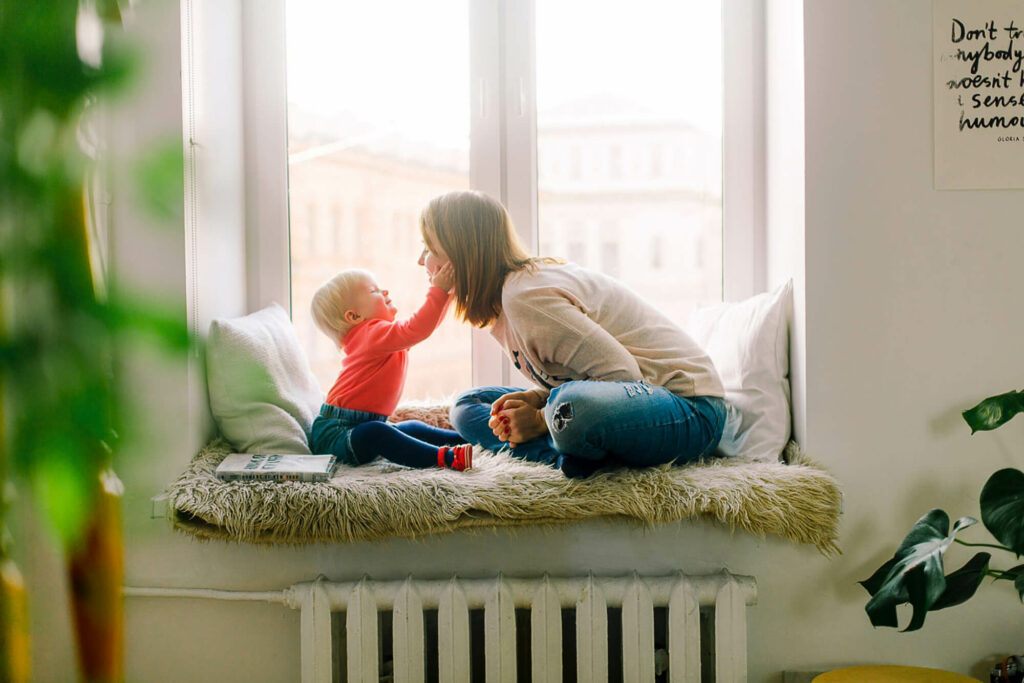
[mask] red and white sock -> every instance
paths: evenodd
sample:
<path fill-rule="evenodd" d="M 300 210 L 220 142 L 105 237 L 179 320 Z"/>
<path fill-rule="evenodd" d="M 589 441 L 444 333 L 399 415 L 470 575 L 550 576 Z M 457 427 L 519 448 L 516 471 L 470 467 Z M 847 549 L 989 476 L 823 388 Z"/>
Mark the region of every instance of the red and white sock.
<path fill-rule="evenodd" d="M 472 468 L 472 444 L 462 444 L 457 446 L 449 447 L 441 446 L 438 451 L 438 467 L 447 467 L 457 471 L 464 471 Z M 451 463 L 447 462 L 449 453 L 451 454 Z"/>

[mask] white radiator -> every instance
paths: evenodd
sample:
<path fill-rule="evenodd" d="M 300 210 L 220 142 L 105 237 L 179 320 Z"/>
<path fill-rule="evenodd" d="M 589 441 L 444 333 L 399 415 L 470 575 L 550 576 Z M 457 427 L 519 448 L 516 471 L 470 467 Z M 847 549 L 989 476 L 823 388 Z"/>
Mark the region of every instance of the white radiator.
<path fill-rule="evenodd" d="M 286 603 L 301 611 L 302 683 L 331 683 L 335 661 L 341 661 L 349 683 L 380 683 L 382 655 L 379 613 L 391 612 L 391 657 L 394 683 L 419 683 L 427 680 L 427 648 L 436 648 L 437 679 L 442 683 L 469 683 L 473 658 L 483 657 L 486 683 L 557 682 L 563 681 L 563 609 L 574 610 L 576 680 L 585 683 L 608 682 L 609 608 L 621 610 L 621 674 L 624 683 L 656 681 L 655 608 L 666 607 L 664 627 L 668 664 L 666 681 L 696 683 L 702 680 L 700 607 L 713 607 L 713 680 L 724 682 L 746 681 L 746 606 L 756 603 L 755 579 L 723 573 L 710 576 L 684 576 L 640 577 L 515 578 L 427 580 L 332 582 L 323 579 L 297 584 L 285 592 Z M 529 609 L 529 675 L 517 665 L 516 609 Z M 471 611 L 483 611 L 483 653 L 472 653 Z M 331 652 L 336 639 L 332 635 L 332 612 L 344 612 L 344 652 Z M 436 641 L 425 636 L 425 611 L 436 610 Z"/>

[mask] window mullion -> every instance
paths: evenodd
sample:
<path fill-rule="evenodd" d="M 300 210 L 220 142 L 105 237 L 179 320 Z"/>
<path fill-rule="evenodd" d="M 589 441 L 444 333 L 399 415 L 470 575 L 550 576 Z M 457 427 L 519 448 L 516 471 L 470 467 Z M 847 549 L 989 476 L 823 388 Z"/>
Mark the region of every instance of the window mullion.
<path fill-rule="evenodd" d="M 510 213 L 520 238 L 530 253 L 537 254 L 539 235 L 537 211 L 537 189 L 536 88 L 535 9 L 533 0 L 502 0 L 504 55 L 503 64 L 504 120 L 504 191 L 501 198 Z M 503 380 L 506 385 L 526 387 L 533 386 L 531 382 L 504 359 Z"/>
<path fill-rule="evenodd" d="M 765 0 L 724 0 L 723 5 L 723 75 L 724 79 L 723 192 L 723 275 L 725 300 L 739 300 L 763 291 L 766 287 L 766 254 L 765 99 Z"/>
<path fill-rule="evenodd" d="M 504 201 L 512 216 L 521 239 L 533 254 L 538 250 L 537 183 L 535 29 L 534 0 L 517 0 L 504 2 L 505 71 L 504 75 L 506 167 Z"/>
<path fill-rule="evenodd" d="M 274 302 L 289 308 L 291 301 L 290 286 L 291 280 L 288 196 L 286 53 L 284 22 L 285 11 L 284 0 L 269 0 L 257 3 L 241 4 L 245 183 L 247 309 L 252 312 Z"/>
<path fill-rule="evenodd" d="M 470 187 L 494 197 L 502 197 L 503 179 L 504 142 L 502 133 L 503 103 L 501 83 L 502 43 L 501 0 L 475 0 L 470 3 Z M 498 346 L 486 330 L 475 329 L 472 333 L 472 381 L 475 386 L 507 385 L 507 362 Z"/>
<path fill-rule="evenodd" d="M 502 141 L 501 136 L 502 98 L 499 86 L 501 62 L 500 45 L 500 0 L 480 0 L 470 3 L 470 137 L 470 181 L 471 187 L 496 197 L 500 196 L 502 188 Z"/>

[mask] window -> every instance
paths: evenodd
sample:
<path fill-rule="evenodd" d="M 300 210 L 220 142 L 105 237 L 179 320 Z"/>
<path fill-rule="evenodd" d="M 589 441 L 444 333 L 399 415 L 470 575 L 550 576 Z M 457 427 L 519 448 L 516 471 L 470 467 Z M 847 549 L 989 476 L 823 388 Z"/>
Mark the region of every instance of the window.
<path fill-rule="evenodd" d="M 620 254 L 621 240 L 615 240 L 613 241 L 607 241 L 602 244 L 601 265 L 601 269 L 607 274 L 613 277 L 621 279 L 620 266 Z"/>
<path fill-rule="evenodd" d="M 650 261 L 650 268 L 657 270 L 663 269 L 665 244 L 664 236 L 660 234 L 655 234 L 651 240 Z"/>
<path fill-rule="evenodd" d="M 569 241 L 567 245 L 567 259 L 571 262 L 583 265 L 588 265 L 587 248 L 587 244 L 581 239 L 575 239 Z"/>
<path fill-rule="evenodd" d="M 415 264 L 418 247 L 416 216 L 429 197 L 459 187 L 475 187 L 503 200 L 528 246 L 610 271 L 682 323 L 692 306 L 722 299 L 723 285 L 732 298 L 758 292 L 758 264 L 758 196 L 763 196 L 763 164 L 758 164 L 763 101 L 762 69 L 763 21 L 753 3 L 730 0 L 673 3 L 643 0 L 615 7 L 574 0 L 517 1 L 447 0 L 427 4 L 404 0 L 342 4 L 325 0 L 274 0 L 244 6 L 246 79 L 261 86 L 246 90 L 248 144 L 288 136 L 288 203 L 300 208 L 307 196 L 339 208 L 340 221 L 317 221 L 340 234 L 318 236 L 316 252 L 304 263 L 293 214 L 290 288 L 293 318 L 302 318 L 314 288 L 341 267 L 371 267 L 407 315 L 421 302 L 426 279 Z M 488 335 L 448 321 L 428 342 L 414 349 L 406 397 L 443 394 L 474 384 L 516 382 Z M 283 117 L 263 116 L 276 91 L 284 102 L 284 78 L 272 78 L 275 61 L 287 62 L 287 134 Z M 339 364 L 334 351 L 323 363 L 321 382 L 329 385 Z M 264 223 L 259 233 L 282 230 Z"/>
<path fill-rule="evenodd" d="M 540 166 L 567 141 L 585 172 L 572 175 L 573 184 L 544 183 L 539 189 L 538 221 L 542 241 L 572 220 L 601 221 L 601 231 L 587 237 L 595 242 L 588 261 L 579 261 L 622 280 L 664 312 L 684 323 L 694 306 L 721 299 L 722 263 L 709 262 L 699 273 L 656 273 L 645 267 L 629 268 L 625 263 L 645 263 L 641 244 L 661 237 L 671 250 L 685 255 L 696 249 L 699 234 L 721 241 L 722 66 L 722 10 L 720 2 L 670 2 L 643 0 L 629 3 L 629 16 L 624 18 L 621 5 L 580 0 L 548 0 L 536 3 L 537 152 Z M 652 164 L 635 163 L 649 154 L 684 146 L 695 150 L 687 163 L 654 177 L 648 170 Z M 698 211 L 702 220 L 694 226 L 688 217 Z M 575 244 L 571 241 L 569 258 L 576 261 Z"/>
<path fill-rule="evenodd" d="M 582 154 L 579 146 L 572 143 L 569 147 L 569 170 L 567 175 L 569 181 L 578 181 L 582 179 Z"/>
<path fill-rule="evenodd" d="M 316 200 L 310 200 L 306 207 L 306 226 L 308 234 L 308 238 L 304 249 L 303 250 L 306 256 L 312 256 L 316 254 L 318 250 L 317 235 L 318 237 L 317 214 L 318 205 Z"/>
<path fill-rule="evenodd" d="M 291 250 L 292 316 L 322 388 L 329 389 L 341 365 L 338 350 L 317 338 L 308 338 L 308 303 L 317 287 L 340 269 L 357 267 L 371 270 L 398 306 L 400 316 L 410 316 L 423 302 L 429 282 L 416 263 L 420 249 L 417 224 L 419 208 L 437 193 L 469 185 L 468 55 L 467 0 L 421 3 L 382 0 L 371 3 L 341 3 L 316 0 L 286 0 L 289 205 L 332 206 L 355 217 L 343 240 L 310 242 L 310 250 Z M 466 327 L 448 319 L 431 338 L 413 349 L 405 395 L 439 397 L 470 385 L 470 335 Z"/>
<path fill-rule="evenodd" d="M 608 176 L 610 180 L 618 180 L 622 179 L 623 173 L 623 151 L 621 146 L 616 144 L 611 146 L 609 150 L 608 169 Z"/>
<path fill-rule="evenodd" d="M 649 150 L 650 156 L 650 176 L 654 179 L 660 178 L 662 176 L 664 167 L 663 162 L 664 148 L 659 145 L 655 145 Z"/>

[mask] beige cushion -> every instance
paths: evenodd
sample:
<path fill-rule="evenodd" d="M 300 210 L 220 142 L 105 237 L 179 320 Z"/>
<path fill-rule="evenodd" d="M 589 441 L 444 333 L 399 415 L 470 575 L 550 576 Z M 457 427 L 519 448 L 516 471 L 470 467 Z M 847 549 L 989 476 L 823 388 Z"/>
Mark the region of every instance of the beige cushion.
<path fill-rule="evenodd" d="M 761 461 L 777 461 L 790 438 L 791 423 L 788 345 L 788 322 L 792 296 L 792 282 L 788 281 L 771 292 L 763 293 L 740 302 L 720 304 L 695 311 L 688 324 L 688 331 L 710 356 L 723 382 L 729 407 L 725 431 L 719 450 L 722 454 Z"/>
<path fill-rule="evenodd" d="M 269 453 L 310 454 L 308 436 L 312 421 L 318 413 L 323 397 L 286 312 L 276 303 L 262 310 L 239 318 L 213 320 L 207 345 L 208 385 L 211 409 L 221 433 L 239 453 Z"/>

